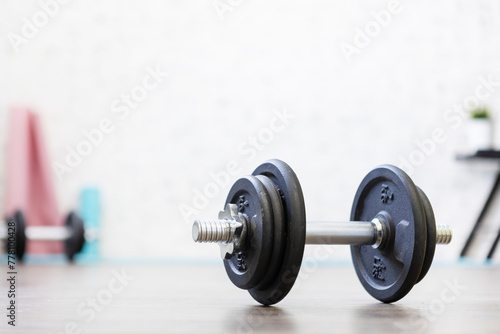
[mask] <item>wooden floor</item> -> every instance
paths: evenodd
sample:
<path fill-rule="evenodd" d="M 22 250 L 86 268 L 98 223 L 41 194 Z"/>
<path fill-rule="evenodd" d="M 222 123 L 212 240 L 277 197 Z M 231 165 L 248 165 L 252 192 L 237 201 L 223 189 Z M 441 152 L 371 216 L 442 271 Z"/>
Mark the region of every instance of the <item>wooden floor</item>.
<path fill-rule="evenodd" d="M 423 281 L 415 287 L 405 299 L 392 305 L 379 303 L 366 293 L 358 281 L 351 267 L 334 267 L 304 268 L 297 284 L 286 299 L 275 307 L 259 307 L 247 293 L 232 286 L 221 266 L 127 266 L 117 265 L 95 266 L 29 266 L 18 267 L 16 327 L 7 326 L 6 305 L 7 284 L 2 284 L 1 298 L 0 333 L 258 333 L 470 333 L 500 333 L 500 268 L 474 267 L 434 267 Z"/>

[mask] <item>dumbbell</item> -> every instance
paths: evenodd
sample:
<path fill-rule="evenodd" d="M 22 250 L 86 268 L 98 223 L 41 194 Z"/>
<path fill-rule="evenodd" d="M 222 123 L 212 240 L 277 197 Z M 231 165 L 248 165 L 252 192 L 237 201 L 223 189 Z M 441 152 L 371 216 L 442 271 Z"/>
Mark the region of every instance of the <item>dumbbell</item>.
<path fill-rule="evenodd" d="M 432 263 L 436 244 L 446 244 L 451 241 L 452 231 L 448 226 L 436 226 L 433 210 L 427 196 L 418 188 L 404 171 L 392 165 L 382 165 L 370 171 L 362 181 L 356 193 L 353 203 L 350 222 L 311 222 L 306 225 L 306 213 L 302 190 L 296 174 L 284 161 L 270 160 L 257 167 L 253 174 L 238 179 L 231 188 L 227 197 L 225 207 L 216 220 L 196 220 L 191 228 L 194 241 L 219 243 L 226 272 L 233 284 L 242 289 L 248 290 L 251 296 L 258 302 L 265 305 L 272 305 L 282 300 L 292 288 L 300 269 L 305 244 L 316 244 L 331 245 L 336 244 L 351 245 L 351 255 L 357 275 L 366 291 L 375 298 L 386 303 L 394 302 L 404 297 L 427 273 Z"/>
<path fill-rule="evenodd" d="M 32 241 L 55 241 L 64 243 L 64 251 L 67 258 L 72 261 L 75 254 L 79 253 L 82 249 L 85 242 L 85 232 L 83 220 L 74 212 L 70 212 L 66 217 L 65 222 L 65 226 L 27 226 L 24 214 L 20 211 L 16 211 L 13 216 L 6 220 L 5 230 L 0 232 L 0 240 L 4 240 L 7 251 L 14 246 L 18 259 L 22 260 L 25 252 L 27 240 Z M 14 223 L 15 229 L 15 241 L 13 230 L 9 230 L 9 222 Z"/>

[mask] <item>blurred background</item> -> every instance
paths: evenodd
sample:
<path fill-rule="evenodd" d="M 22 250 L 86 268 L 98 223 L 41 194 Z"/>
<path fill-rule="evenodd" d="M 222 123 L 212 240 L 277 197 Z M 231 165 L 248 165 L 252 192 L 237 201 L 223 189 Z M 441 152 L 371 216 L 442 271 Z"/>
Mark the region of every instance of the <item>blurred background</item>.
<path fill-rule="evenodd" d="M 82 189 L 97 189 L 100 197 L 100 253 L 104 258 L 165 260 L 180 263 L 199 261 L 220 262 L 218 246 L 194 244 L 190 228 L 195 217 L 215 218 L 233 182 L 269 158 L 279 158 L 289 163 L 299 176 L 304 192 L 308 216 L 312 220 L 348 220 L 352 202 L 361 179 L 375 166 L 388 163 L 402 167 L 427 194 L 433 206 L 438 223 L 452 225 L 455 237 L 450 247 L 440 247 L 436 254 L 437 261 L 456 261 L 499 171 L 497 160 L 457 161 L 457 155 L 473 154 L 479 149 L 500 149 L 499 115 L 500 109 L 500 3 L 488 1 L 302 1 L 216 0 L 194 1 L 17 1 L 11 0 L 0 3 L 0 148 L 6 153 L 9 145 L 9 118 L 15 108 L 28 108 L 40 116 L 59 208 L 64 212 L 77 208 Z M 494 199 L 469 257 L 483 261 L 500 227 L 499 197 Z M 348 247 L 336 246 L 327 261 L 342 262 L 351 259 Z M 0 203 L 6 203 L 7 161 L 0 163 Z M 314 247 L 308 247 L 306 257 L 314 253 Z"/>

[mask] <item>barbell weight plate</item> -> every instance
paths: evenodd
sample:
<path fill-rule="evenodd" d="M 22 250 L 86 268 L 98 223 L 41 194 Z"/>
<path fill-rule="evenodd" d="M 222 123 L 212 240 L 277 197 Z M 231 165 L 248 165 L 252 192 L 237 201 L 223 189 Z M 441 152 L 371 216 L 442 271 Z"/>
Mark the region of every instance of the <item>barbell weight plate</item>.
<path fill-rule="evenodd" d="M 65 222 L 66 227 L 71 231 L 71 233 L 68 238 L 64 241 L 64 245 L 65 253 L 68 259 L 72 261 L 75 255 L 81 251 L 85 242 L 85 236 L 84 223 L 82 219 L 74 212 L 70 212 L 67 216 Z"/>
<path fill-rule="evenodd" d="M 418 187 L 417 188 L 420 195 L 421 201 L 423 205 L 425 213 L 425 217 L 427 229 L 427 238 L 425 256 L 423 266 L 421 272 L 417 281 L 417 283 L 421 281 L 425 276 L 429 270 L 431 266 L 433 259 L 435 251 L 436 245 L 436 234 L 437 234 L 435 218 L 433 210 L 430 202 L 428 198 L 424 192 Z"/>
<path fill-rule="evenodd" d="M 242 289 L 248 290 L 254 287 L 261 282 L 267 272 L 271 257 L 273 242 L 273 213 L 270 198 L 263 184 L 254 176 L 246 176 L 237 180 L 231 189 L 226 200 L 226 205 L 230 203 L 238 205 L 238 211 L 246 216 L 248 223 L 246 240 L 242 250 L 234 253 L 230 258 L 223 260 L 226 272 L 233 284 Z"/>
<path fill-rule="evenodd" d="M 25 233 L 26 223 L 24 215 L 21 211 L 17 210 L 12 217 L 8 218 L 8 222 L 14 221 L 15 225 L 15 250 L 17 258 L 22 261 L 25 253 L 26 247 L 26 235 Z M 5 243 L 7 254 L 9 250 L 9 235 L 7 235 L 7 239 Z"/>
<path fill-rule="evenodd" d="M 261 175 L 257 175 L 256 178 L 260 180 L 266 189 L 270 199 L 273 213 L 273 225 L 274 237 L 269 266 L 264 278 L 253 288 L 249 290 L 250 295 L 257 301 L 262 304 L 267 305 L 271 303 L 272 292 L 268 288 L 272 286 L 279 272 L 279 269 L 283 260 L 283 256 L 285 248 L 285 231 L 283 207 L 279 193 L 275 185 L 268 177 Z"/>
<path fill-rule="evenodd" d="M 259 299 L 256 300 L 266 305 L 270 305 L 275 304 L 282 300 L 289 292 L 294 284 L 300 269 L 304 251 L 306 230 L 306 216 L 304 200 L 302 190 L 298 178 L 290 166 L 281 160 L 274 159 L 265 162 L 256 168 L 252 175 L 262 175 L 268 177 L 275 185 L 281 198 L 284 215 L 284 231 L 285 237 L 284 252 L 280 266 L 274 280 L 266 290 L 259 291 Z"/>
<path fill-rule="evenodd" d="M 351 213 L 351 221 L 369 221 L 382 213 L 389 216 L 389 220 L 391 235 L 387 243 L 383 247 L 375 249 L 371 245 L 351 246 L 352 259 L 357 275 L 367 292 L 375 298 L 386 303 L 394 302 L 405 296 L 416 283 L 422 270 L 426 250 L 427 228 L 425 220 L 425 214 L 418 190 L 408 175 L 399 168 L 389 165 L 383 165 L 372 170 L 362 181 L 355 196 Z"/>

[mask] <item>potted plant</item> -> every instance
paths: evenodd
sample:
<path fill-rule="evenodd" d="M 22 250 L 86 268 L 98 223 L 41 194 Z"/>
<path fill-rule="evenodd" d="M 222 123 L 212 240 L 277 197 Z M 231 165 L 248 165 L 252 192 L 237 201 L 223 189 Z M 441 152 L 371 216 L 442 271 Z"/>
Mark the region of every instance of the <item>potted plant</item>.
<path fill-rule="evenodd" d="M 471 110 L 471 117 L 468 128 L 468 139 L 471 149 L 476 151 L 479 150 L 487 150 L 492 149 L 492 124 L 490 116 L 490 113 L 487 108 L 483 107 L 479 107 Z"/>

